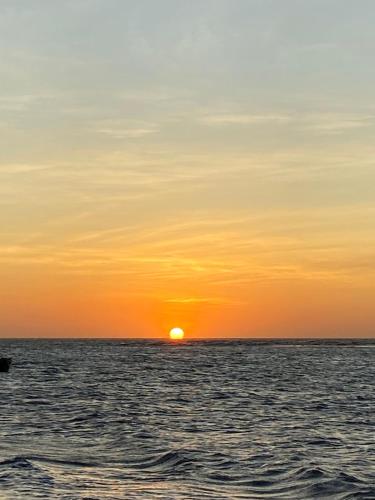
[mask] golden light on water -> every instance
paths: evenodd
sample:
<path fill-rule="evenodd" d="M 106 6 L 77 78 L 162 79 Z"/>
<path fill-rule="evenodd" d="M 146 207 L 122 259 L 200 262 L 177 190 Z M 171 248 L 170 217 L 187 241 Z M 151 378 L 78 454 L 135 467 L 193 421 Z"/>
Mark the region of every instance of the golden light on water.
<path fill-rule="evenodd" d="M 178 327 L 175 327 L 170 330 L 169 335 L 170 339 L 175 341 L 182 340 L 183 340 L 184 336 L 184 330 Z"/>

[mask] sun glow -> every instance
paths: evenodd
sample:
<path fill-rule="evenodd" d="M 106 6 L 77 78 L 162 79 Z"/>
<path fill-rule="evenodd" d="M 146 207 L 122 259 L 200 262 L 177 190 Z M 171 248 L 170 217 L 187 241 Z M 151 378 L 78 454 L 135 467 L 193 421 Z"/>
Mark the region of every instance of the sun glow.
<path fill-rule="evenodd" d="M 183 340 L 184 336 L 184 332 L 181 328 L 177 327 L 173 328 L 172 328 L 169 333 L 169 336 L 171 340 Z"/>

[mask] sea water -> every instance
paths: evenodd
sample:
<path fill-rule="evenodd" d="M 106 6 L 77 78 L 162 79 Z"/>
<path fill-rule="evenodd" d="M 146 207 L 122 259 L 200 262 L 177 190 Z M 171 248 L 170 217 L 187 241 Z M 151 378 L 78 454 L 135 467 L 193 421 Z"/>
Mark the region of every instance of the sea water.
<path fill-rule="evenodd" d="M 0 373 L 0 499 L 47 499 L 237 499 L 290 498 L 375 499 L 375 394 L 374 390 L 375 342 L 218 341 L 176 343 L 145 341 L 2 340 L 0 344 L 0 356 L 12 356 L 13 362 L 9 373 Z"/>

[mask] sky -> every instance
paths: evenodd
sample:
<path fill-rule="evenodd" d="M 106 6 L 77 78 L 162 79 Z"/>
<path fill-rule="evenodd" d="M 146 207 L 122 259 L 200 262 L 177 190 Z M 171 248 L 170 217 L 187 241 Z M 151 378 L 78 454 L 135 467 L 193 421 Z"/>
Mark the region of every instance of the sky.
<path fill-rule="evenodd" d="M 125 0 L 0 0 L 0 337 L 163 337 L 173 325 L 183 327 L 189 338 L 240 337 L 374 337 L 375 249 L 375 98 L 374 33 L 375 2 L 369 0 Z"/>

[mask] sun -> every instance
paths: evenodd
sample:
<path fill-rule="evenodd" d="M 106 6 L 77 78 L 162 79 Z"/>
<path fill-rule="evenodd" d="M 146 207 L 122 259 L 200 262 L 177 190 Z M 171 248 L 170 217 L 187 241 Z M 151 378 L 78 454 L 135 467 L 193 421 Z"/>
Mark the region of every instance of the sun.
<path fill-rule="evenodd" d="M 179 340 L 183 340 L 184 336 L 184 330 L 178 327 L 175 327 L 170 330 L 169 335 L 170 339 L 178 341 Z"/>

